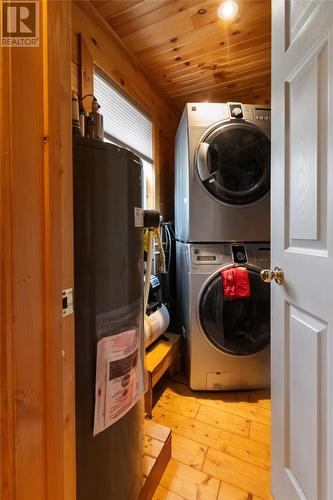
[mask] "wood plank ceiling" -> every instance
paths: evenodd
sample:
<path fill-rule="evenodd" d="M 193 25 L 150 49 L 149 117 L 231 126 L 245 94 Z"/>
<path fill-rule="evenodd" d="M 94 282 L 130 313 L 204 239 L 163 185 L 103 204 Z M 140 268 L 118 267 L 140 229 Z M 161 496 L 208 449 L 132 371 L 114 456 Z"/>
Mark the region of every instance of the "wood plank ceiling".
<path fill-rule="evenodd" d="M 238 101 L 243 102 L 270 103 L 270 65 L 271 35 L 270 0 L 238 0 L 239 10 L 236 18 L 231 21 L 224 21 L 218 18 L 216 10 L 221 0 L 92 0 L 93 4 L 129 50 L 136 57 L 152 80 L 181 108 L 187 102 L 208 101 L 215 102 Z"/>

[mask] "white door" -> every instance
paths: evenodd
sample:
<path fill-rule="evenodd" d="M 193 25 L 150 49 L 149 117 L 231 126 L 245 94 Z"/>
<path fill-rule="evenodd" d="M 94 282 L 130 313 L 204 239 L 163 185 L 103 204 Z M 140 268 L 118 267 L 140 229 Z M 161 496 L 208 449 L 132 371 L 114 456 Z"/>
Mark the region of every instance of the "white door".
<path fill-rule="evenodd" d="M 289 0 L 272 0 L 273 48 L 272 101 L 272 263 L 283 268 L 285 278 L 282 285 L 272 282 L 272 489 L 275 500 L 333 500 L 333 494 L 333 1 Z"/>

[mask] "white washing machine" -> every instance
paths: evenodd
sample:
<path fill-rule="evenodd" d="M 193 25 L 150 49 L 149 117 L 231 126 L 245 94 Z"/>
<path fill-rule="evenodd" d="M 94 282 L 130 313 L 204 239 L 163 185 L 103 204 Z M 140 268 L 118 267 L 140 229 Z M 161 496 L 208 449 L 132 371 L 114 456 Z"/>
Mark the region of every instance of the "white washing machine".
<path fill-rule="evenodd" d="M 175 206 L 176 240 L 186 242 L 255 241 L 270 241 L 270 108 L 266 106 L 231 103 L 222 104 L 214 103 L 189 103 L 185 107 L 176 137 L 175 168 Z"/>
<path fill-rule="evenodd" d="M 246 244 L 240 243 L 228 244 L 189 244 L 177 242 L 177 274 L 178 302 L 182 327 L 187 344 L 187 364 L 189 385 L 194 390 L 228 390 L 270 387 L 270 286 L 260 279 L 260 271 L 264 268 L 270 268 L 270 253 L 269 244 L 264 243 Z M 224 295 L 221 271 L 240 264 L 248 269 L 251 293 L 248 299 L 226 299 Z"/>

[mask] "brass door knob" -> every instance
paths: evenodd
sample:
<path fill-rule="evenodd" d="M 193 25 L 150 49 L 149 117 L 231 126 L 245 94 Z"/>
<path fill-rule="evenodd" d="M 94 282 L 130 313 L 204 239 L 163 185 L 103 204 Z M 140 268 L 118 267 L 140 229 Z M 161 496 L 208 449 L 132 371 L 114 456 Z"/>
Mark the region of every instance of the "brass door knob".
<path fill-rule="evenodd" d="M 274 270 L 266 269 L 262 270 L 260 274 L 261 279 L 266 283 L 270 283 L 274 278 L 275 283 L 281 284 L 284 280 L 284 274 L 283 270 L 279 267 L 275 265 Z"/>

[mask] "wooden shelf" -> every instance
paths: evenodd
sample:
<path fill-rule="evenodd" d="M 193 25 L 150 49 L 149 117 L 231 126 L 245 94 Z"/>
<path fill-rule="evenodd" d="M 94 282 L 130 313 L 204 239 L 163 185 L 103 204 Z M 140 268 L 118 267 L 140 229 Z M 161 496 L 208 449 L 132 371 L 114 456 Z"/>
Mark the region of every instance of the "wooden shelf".
<path fill-rule="evenodd" d="M 138 500 L 151 500 L 155 492 L 161 478 L 166 468 L 171 457 L 171 430 L 168 428 L 154 422 L 146 419 L 144 425 L 145 440 L 144 445 L 145 452 L 144 459 L 144 483 Z"/>
<path fill-rule="evenodd" d="M 147 416 L 150 417 L 152 408 L 152 389 L 168 369 L 171 376 L 175 371 L 179 370 L 180 362 L 180 342 L 181 336 L 170 332 L 164 334 L 159 340 L 149 347 L 146 353 L 146 366 L 148 373 L 148 389 L 145 395 L 145 408 Z"/>

